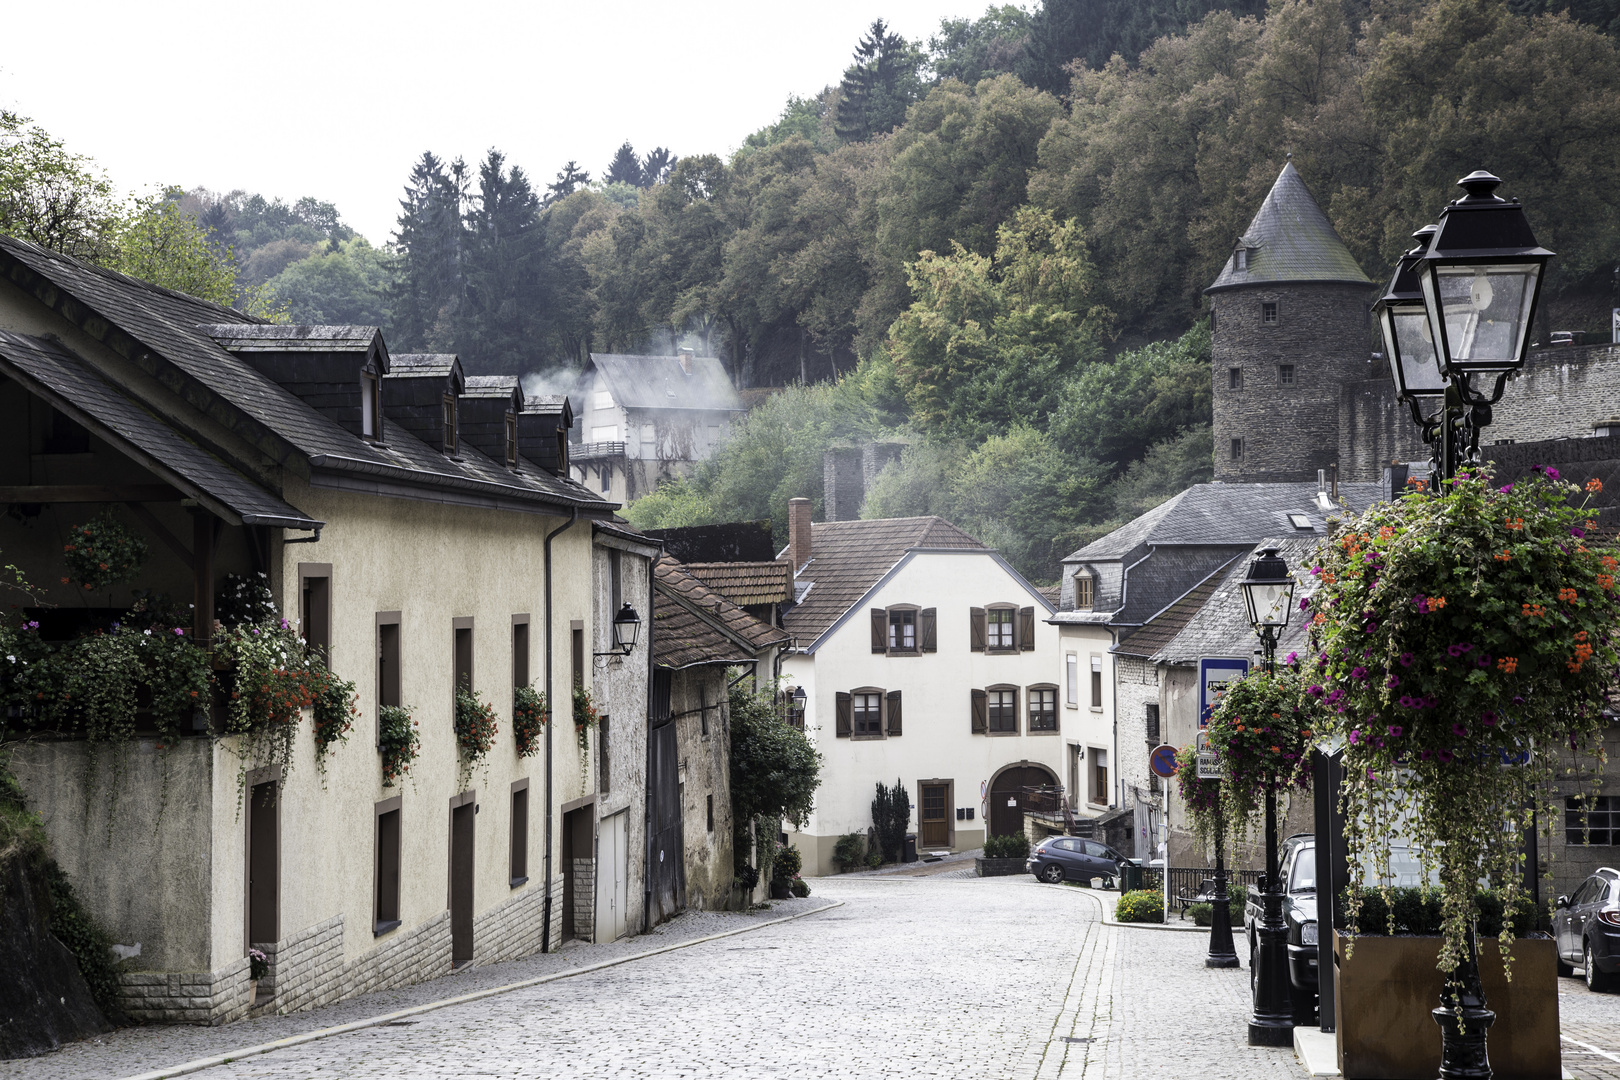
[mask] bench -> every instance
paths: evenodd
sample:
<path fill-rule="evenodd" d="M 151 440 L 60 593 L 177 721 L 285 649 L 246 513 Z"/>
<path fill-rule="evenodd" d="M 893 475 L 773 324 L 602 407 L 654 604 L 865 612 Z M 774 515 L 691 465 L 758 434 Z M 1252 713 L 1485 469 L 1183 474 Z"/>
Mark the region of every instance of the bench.
<path fill-rule="evenodd" d="M 1176 903 L 1180 906 L 1180 917 L 1185 920 L 1189 907 L 1197 903 L 1212 903 L 1216 898 L 1216 882 L 1212 878 L 1202 880 L 1196 893 L 1189 893 L 1184 890 L 1174 898 Z"/>

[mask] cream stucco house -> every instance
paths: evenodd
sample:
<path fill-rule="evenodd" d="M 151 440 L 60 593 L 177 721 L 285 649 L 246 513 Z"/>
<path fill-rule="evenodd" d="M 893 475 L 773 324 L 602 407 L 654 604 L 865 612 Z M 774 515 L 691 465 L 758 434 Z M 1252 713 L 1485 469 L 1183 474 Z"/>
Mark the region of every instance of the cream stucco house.
<path fill-rule="evenodd" d="M 795 603 L 782 619 L 796 643 L 781 665 L 784 693 L 804 693 L 803 727 L 824 757 L 821 783 L 807 828 L 790 835 L 809 873 L 834 873 L 833 848 L 840 834 L 867 832 L 876 785 L 901 782 L 914 804 L 911 825 L 921 850 L 965 850 L 979 847 L 986 835 L 1022 831 L 1026 812 L 1060 796 L 1075 746 L 1099 738 L 1089 708 L 1067 708 L 1064 660 L 1050 602 L 993 551 L 939 517 L 812 523 L 807 499 L 790 503 L 790 542 L 784 554 L 795 570 Z"/>

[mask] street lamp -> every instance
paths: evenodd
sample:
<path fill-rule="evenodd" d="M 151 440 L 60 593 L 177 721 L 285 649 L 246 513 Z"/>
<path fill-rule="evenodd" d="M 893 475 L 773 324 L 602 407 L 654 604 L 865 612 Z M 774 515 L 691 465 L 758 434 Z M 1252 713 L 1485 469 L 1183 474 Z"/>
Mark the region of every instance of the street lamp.
<path fill-rule="evenodd" d="M 1438 227 L 1430 224 L 1412 235 L 1419 243 L 1402 256 L 1388 288 L 1375 307 L 1399 397 L 1415 404 L 1417 399 L 1443 398 L 1448 384 L 1440 370 L 1418 276 L 1419 263 Z"/>
<path fill-rule="evenodd" d="M 627 656 L 631 654 L 639 637 L 642 619 L 634 608 L 626 601 L 612 621 L 614 636 L 614 647 L 608 651 L 594 654 L 598 656 Z"/>
<path fill-rule="evenodd" d="M 1255 987 L 1248 1043 L 1257 1046 L 1291 1046 L 1293 1026 L 1286 942 L 1287 931 L 1282 912 L 1282 895 L 1278 863 L 1275 785 L 1268 785 L 1265 798 L 1265 838 L 1266 874 L 1261 893 L 1262 917 L 1257 929 L 1258 947 L 1254 963 Z M 1289 621 L 1292 608 L 1293 581 L 1277 548 L 1267 547 L 1253 560 L 1241 585 L 1251 625 L 1262 642 L 1264 672 L 1273 674 L 1276 644 Z"/>

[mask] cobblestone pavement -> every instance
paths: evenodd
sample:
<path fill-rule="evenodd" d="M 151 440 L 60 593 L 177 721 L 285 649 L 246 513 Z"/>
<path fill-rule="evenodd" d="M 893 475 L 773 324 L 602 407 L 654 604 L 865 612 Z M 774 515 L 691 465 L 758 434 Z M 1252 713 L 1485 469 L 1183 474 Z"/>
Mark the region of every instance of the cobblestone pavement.
<path fill-rule="evenodd" d="M 1118 895 L 1036 883 L 1029 878 L 961 879 L 955 868 L 925 877 L 863 875 L 815 880 L 815 896 L 756 915 L 691 914 L 650 935 L 607 946 L 574 946 L 557 955 L 483 969 L 293 1017 L 266 1018 L 220 1028 L 138 1028 L 33 1061 L 0 1064 L 0 1078 L 123 1076 L 506 983 L 708 934 L 839 898 L 843 907 L 576 977 L 418 1015 L 405 1023 L 332 1036 L 208 1070 L 204 1077 L 389 1077 L 728 1078 L 957 1077 L 1051 1080 L 1303 1078 L 1292 1051 L 1247 1047 L 1248 972 L 1203 968 L 1204 936 L 1104 925 L 1098 916 Z M 1568 1036 L 1620 1058 L 1620 997 L 1589 994 L 1577 980 L 1561 980 L 1561 1011 Z M 1565 1067 L 1582 1080 L 1620 1080 L 1620 1064 L 1567 1041 Z"/>

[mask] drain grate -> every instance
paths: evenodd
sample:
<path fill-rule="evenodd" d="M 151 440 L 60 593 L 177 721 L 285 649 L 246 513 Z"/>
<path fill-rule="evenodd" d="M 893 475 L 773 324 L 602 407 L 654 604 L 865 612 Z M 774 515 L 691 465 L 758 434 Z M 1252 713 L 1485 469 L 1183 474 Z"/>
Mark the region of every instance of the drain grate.
<path fill-rule="evenodd" d="M 1089 1037 L 1082 1037 L 1064 1036 L 1061 1041 L 1073 1044 L 1088 1044 L 1093 1040 Z"/>

